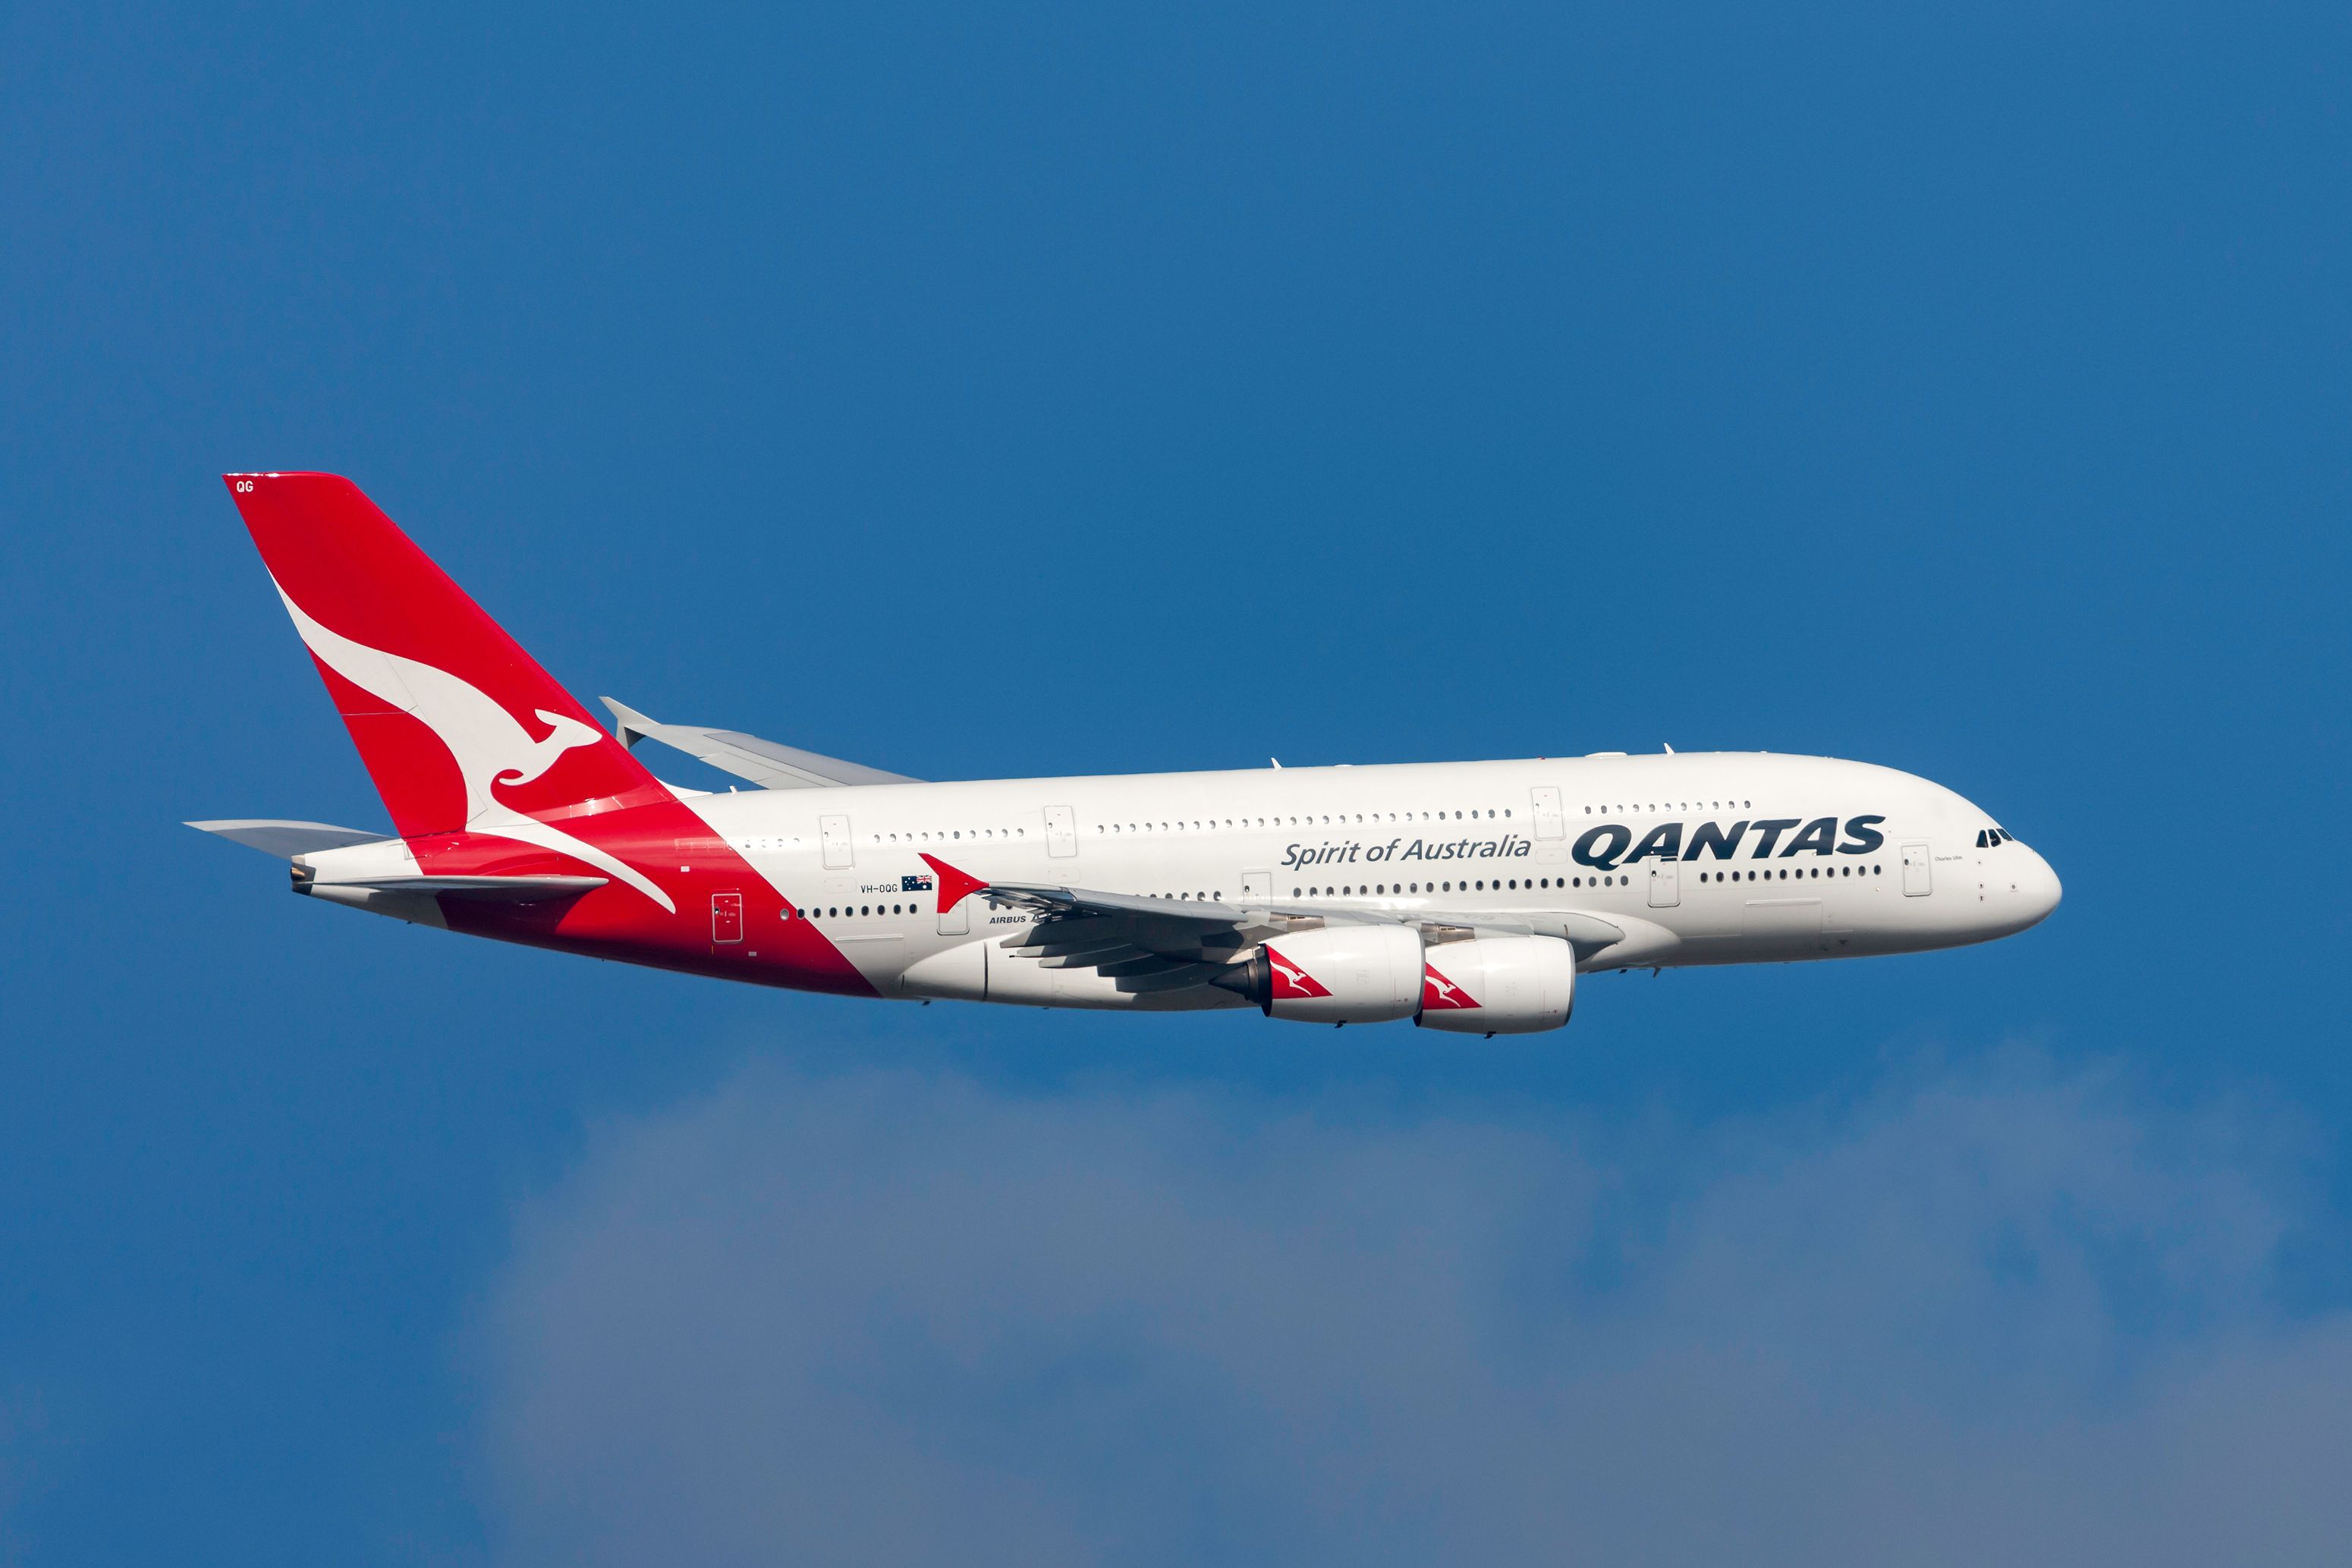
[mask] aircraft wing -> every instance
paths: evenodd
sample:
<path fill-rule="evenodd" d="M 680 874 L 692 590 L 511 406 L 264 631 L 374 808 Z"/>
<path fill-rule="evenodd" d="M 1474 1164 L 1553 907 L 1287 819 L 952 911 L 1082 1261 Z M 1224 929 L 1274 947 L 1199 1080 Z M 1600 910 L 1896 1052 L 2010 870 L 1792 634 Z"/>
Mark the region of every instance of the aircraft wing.
<path fill-rule="evenodd" d="M 992 904 L 1027 909 L 1038 915 L 1034 925 L 1004 940 L 1013 956 L 1035 958 L 1046 968 L 1089 968 L 1114 981 L 1119 990 L 1137 993 L 1183 988 L 1204 984 L 1226 969 L 1254 942 L 1291 928 L 1291 923 L 1266 911 L 1247 911 L 1212 901 L 1168 899 L 1031 884 L 994 883 L 979 891 Z"/>
<path fill-rule="evenodd" d="M 1547 934 L 1570 940 L 1581 956 L 1623 940 L 1624 931 L 1603 919 L 1576 912 L 1411 911 L 1289 901 L 1244 905 L 1217 900 L 1169 898 L 1041 884 L 981 882 L 926 854 L 939 877 L 943 908 L 968 895 L 1035 914 L 1036 923 L 1003 942 L 1013 956 L 1036 958 L 1045 967 L 1087 967 L 1117 982 L 1120 990 L 1135 992 L 1173 989 L 1207 983 L 1254 945 L 1289 931 L 1336 924 L 1402 924 L 1442 940 L 1478 936 Z"/>
<path fill-rule="evenodd" d="M 600 698 L 614 716 L 618 737 L 625 746 L 633 747 L 638 739 L 649 737 L 695 757 L 711 766 L 772 789 L 919 782 L 910 777 L 786 746 L 741 732 L 660 723 L 608 696 Z"/>
<path fill-rule="evenodd" d="M 1042 884 L 995 883 L 982 885 L 980 893 L 994 904 L 1028 909 L 1044 919 L 1084 916 L 1169 922 L 1190 930 L 1232 929 L 1280 918 L 1266 909 L 1249 910 L 1211 900 L 1176 899 L 1076 889 Z"/>

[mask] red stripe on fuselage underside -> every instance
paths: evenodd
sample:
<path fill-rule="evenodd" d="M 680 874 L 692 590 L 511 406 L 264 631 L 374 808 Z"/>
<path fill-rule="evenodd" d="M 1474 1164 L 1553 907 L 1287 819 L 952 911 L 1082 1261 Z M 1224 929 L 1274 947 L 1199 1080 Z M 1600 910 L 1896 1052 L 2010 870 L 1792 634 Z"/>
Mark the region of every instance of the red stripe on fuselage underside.
<path fill-rule="evenodd" d="M 880 993 L 830 939 L 684 803 L 669 800 L 609 812 L 549 818 L 551 823 L 646 873 L 677 905 L 670 913 L 618 878 L 575 899 L 516 905 L 454 897 L 440 900 L 447 924 L 454 930 L 605 957 L 800 989 L 866 997 Z M 430 874 L 571 874 L 612 877 L 609 869 L 492 833 L 469 832 L 412 841 L 420 868 Z M 712 940 L 712 895 L 735 893 L 742 896 L 742 940 L 721 944 Z"/>

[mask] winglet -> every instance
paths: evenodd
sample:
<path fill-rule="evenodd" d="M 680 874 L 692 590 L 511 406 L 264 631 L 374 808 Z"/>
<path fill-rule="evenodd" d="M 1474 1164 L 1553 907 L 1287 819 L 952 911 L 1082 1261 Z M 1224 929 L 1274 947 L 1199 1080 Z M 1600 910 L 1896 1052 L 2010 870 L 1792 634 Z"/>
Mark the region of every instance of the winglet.
<path fill-rule="evenodd" d="M 656 734 L 660 726 L 648 716 L 609 696 L 600 696 L 598 700 L 613 714 L 617 737 L 625 747 L 634 747 L 637 741 Z"/>

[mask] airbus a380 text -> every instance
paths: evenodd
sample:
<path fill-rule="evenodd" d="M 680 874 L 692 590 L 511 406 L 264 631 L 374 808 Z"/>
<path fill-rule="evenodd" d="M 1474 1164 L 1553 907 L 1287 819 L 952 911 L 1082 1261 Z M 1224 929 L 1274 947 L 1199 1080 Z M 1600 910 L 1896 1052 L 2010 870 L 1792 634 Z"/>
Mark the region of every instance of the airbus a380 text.
<path fill-rule="evenodd" d="M 1255 1006 L 1273 1018 L 1331 1024 L 1397 1021 L 1478 1035 L 1540 1031 L 1568 1021 L 1580 971 L 1881 956 L 1978 943 L 2027 929 L 2056 907 L 2061 885 L 2046 862 L 1953 790 L 1885 767 L 1780 754 L 1696 753 L 951 782 L 925 782 L 730 731 L 657 723 L 608 698 L 615 731 L 608 734 L 348 480 L 317 473 L 227 475 L 230 492 L 393 819 L 391 835 L 310 822 L 239 820 L 192 824 L 289 860 L 297 893 L 453 931 L 751 983 L 882 998 L 1167 1010 Z M 658 781 L 631 748 L 646 737 L 682 749 L 760 787 L 707 794 Z"/>

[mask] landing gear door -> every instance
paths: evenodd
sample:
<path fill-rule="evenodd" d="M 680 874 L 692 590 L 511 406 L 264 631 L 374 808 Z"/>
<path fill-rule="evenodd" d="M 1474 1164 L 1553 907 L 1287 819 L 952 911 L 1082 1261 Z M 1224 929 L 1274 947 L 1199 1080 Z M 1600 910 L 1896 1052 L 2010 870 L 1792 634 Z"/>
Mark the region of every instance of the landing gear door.
<path fill-rule="evenodd" d="M 1679 905 L 1679 863 L 1668 862 L 1651 866 L 1648 875 L 1648 905 L 1654 908 L 1673 907 Z"/>
<path fill-rule="evenodd" d="M 1927 896 L 1932 893 L 1932 857 L 1929 844 L 1923 842 L 1908 842 L 1902 845 L 1901 851 L 1904 894 L 1907 896 Z"/>

